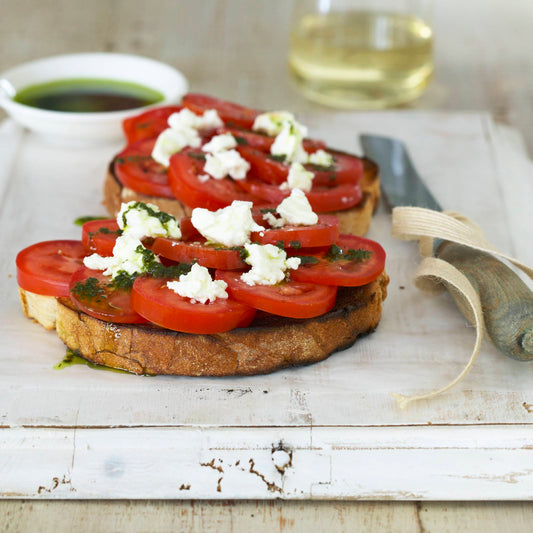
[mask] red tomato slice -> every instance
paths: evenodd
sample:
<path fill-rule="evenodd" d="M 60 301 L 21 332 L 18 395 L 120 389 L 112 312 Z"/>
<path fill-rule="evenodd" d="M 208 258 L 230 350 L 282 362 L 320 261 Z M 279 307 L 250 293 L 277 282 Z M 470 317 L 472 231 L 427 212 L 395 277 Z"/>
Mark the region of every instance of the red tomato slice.
<path fill-rule="evenodd" d="M 228 125 L 233 125 L 249 129 L 251 128 L 256 118 L 261 112 L 244 106 L 205 95 L 189 93 L 182 98 L 183 105 L 195 113 L 200 114 L 209 109 L 215 109 L 218 113 L 221 119 Z"/>
<path fill-rule="evenodd" d="M 313 210 L 318 213 L 322 213 L 346 209 L 359 204 L 362 198 L 362 190 L 358 184 L 346 183 L 331 187 L 314 186 L 310 192 L 306 192 L 305 194 Z M 262 182 L 254 178 L 246 178 L 248 179 L 236 182 L 241 188 L 257 198 L 261 198 L 263 203 L 279 205 L 282 200 L 290 195 L 290 190 L 282 190 L 278 186 Z"/>
<path fill-rule="evenodd" d="M 119 289 L 112 286 L 110 276 L 105 276 L 102 271 L 93 270 L 84 266 L 72 275 L 70 282 L 70 295 L 71 299 L 80 310 L 93 317 L 107 322 L 126 323 L 143 323 L 147 320 L 134 311 L 130 302 L 131 296 L 131 292 L 123 289 Z M 91 278 L 96 279 L 101 293 L 91 296 L 83 297 L 75 290 L 78 283 L 84 284 Z"/>
<path fill-rule="evenodd" d="M 143 139 L 155 137 L 168 127 L 168 119 L 171 114 L 179 112 L 184 107 L 180 106 L 165 106 L 147 111 L 143 113 L 124 120 L 122 125 L 128 145 Z"/>
<path fill-rule="evenodd" d="M 361 250 L 371 252 L 370 257 L 357 260 L 342 258 L 332 260 L 327 250 L 311 254 L 319 261 L 315 263 L 302 264 L 298 269 L 290 271 L 292 279 L 303 282 L 320 283 L 325 285 L 348 286 L 359 286 L 367 284 L 376 279 L 384 269 L 386 254 L 382 247 L 375 241 L 361 237 L 341 233 L 337 241 L 337 245 L 344 256 L 351 250 L 357 251 Z M 297 255 L 307 255 L 305 250 L 297 251 Z"/>
<path fill-rule="evenodd" d="M 175 197 L 191 208 L 202 207 L 213 211 L 230 205 L 234 199 L 261 203 L 257 197 L 246 192 L 231 178 L 199 180 L 199 176 L 206 174 L 203 170 L 204 162 L 203 158 L 205 154 L 200 151 L 189 150 L 175 154 L 170 158 L 169 177 L 169 183 Z"/>
<path fill-rule="evenodd" d="M 155 253 L 171 260 L 178 262 L 190 263 L 196 261 L 202 266 L 209 268 L 217 268 L 227 270 L 237 270 L 246 268 L 247 265 L 242 261 L 239 251 L 226 248 L 209 245 L 205 245 L 205 239 L 201 239 L 197 242 L 186 242 L 159 237 L 154 240 L 151 248 Z"/>
<path fill-rule="evenodd" d="M 155 161 L 151 156 L 152 150 L 156 141 L 155 137 L 141 140 L 130 145 L 117 155 L 114 161 L 114 174 L 122 185 L 142 194 L 170 198 L 175 198 L 168 183 L 168 175 L 167 168 Z"/>
<path fill-rule="evenodd" d="M 191 217 L 183 217 L 180 221 L 179 226 L 180 224 L 181 237 L 183 241 L 192 241 L 202 237 L 201 235 L 192 223 Z"/>
<path fill-rule="evenodd" d="M 82 242 L 85 248 L 88 253 L 97 253 L 102 256 L 112 256 L 116 240 L 119 235 L 119 227 L 116 219 L 103 219 L 85 222 L 82 227 Z"/>
<path fill-rule="evenodd" d="M 228 285 L 227 292 L 233 298 L 261 310 L 277 315 L 294 318 L 309 318 L 321 315 L 332 309 L 335 304 L 337 287 L 307 283 L 303 283 L 295 281 L 287 281 L 274 285 L 249 285 L 240 279 L 241 273 L 217 270 L 215 274 L 216 279 L 224 280 Z"/>
<path fill-rule="evenodd" d="M 18 285 L 23 289 L 41 295 L 59 297 L 69 297 L 69 282 L 71 277 L 82 265 L 83 258 L 87 253 L 81 241 L 67 240 L 55 240 L 36 243 L 19 252 L 16 259 Z"/>
<path fill-rule="evenodd" d="M 314 186 L 325 186 L 330 187 L 344 183 L 357 184 L 364 172 L 364 167 L 361 159 L 351 155 L 331 150 L 326 150 L 334 156 L 334 164 L 330 169 L 312 164 L 306 164 L 303 166 L 314 174 L 313 183 Z M 266 152 L 249 145 L 240 145 L 237 149 L 243 158 L 247 160 L 251 165 L 250 174 L 266 182 L 279 185 L 287 180 L 290 168 L 290 165 L 282 161 L 278 160 L 273 156 Z"/>
<path fill-rule="evenodd" d="M 328 246 L 336 242 L 339 235 L 338 228 L 339 224 L 337 216 L 332 215 L 321 215 L 318 220 L 317 224 L 311 226 L 293 225 L 287 225 L 281 228 L 273 228 L 258 232 L 252 232 L 251 236 L 251 240 L 260 244 L 275 244 L 282 242 L 285 247 L 295 248 L 306 247 Z M 264 220 L 261 224 L 268 225 Z"/>
<path fill-rule="evenodd" d="M 270 154 L 270 149 L 275 139 L 275 137 L 258 132 L 243 129 L 224 127 L 219 130 L 219 133 L 231 133 L 237 140 L 240 145 L 244 145 Z M 326 149 L 326 144 L 324 141 L 312 139 L 304 139 L 303 142 L 304 149 L 309 153 L 313 153 L 319 149 Z"/>
<path fill-rule="evenodd" d="M 252 321 L 256 312 L 254 308 L 231 299 L 222 299 L 218 298 L 213 302 L 204 304 L 200 303 L 191 303 L 191 299 L 180 296 L 166 287 L 167 279 L 140 277 L 134 281 L 132 296 L 132 304 L 135 309 L 151 322 L 165 328 L 186 333 L 211 334 L 227 331 L 236 328 L 248 326 Z"/>

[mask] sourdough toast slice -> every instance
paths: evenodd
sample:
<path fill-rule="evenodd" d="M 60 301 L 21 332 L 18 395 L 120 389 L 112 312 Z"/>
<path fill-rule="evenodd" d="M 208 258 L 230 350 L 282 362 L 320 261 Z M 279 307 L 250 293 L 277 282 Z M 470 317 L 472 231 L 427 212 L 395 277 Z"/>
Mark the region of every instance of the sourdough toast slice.
<path fill-rule="evenodd" d="M 70 299 L 47 297 L 33 299 L 29 292 L 19 289 L 25 315 L 43 324 L 51 324 L 50 310 L 57 301 L 55 321 L 58 337 L 70 348 L 88 360 L 98 364 L 126 370 L 138 374 L 161 374 L 195 376 L 218 376 L 251 375 L 269 373 L 285 367 L 314 363 L 323 360 L 333 353 L 351 346 L 359 336 L 372 332 L 380 321 L 383 301 L 387 293 L 388 275 L 384 272 L 374 281 L 361 287 L 339 288 L 336 305 L 332 311 L 313 319 L 289 319 L 260 312 L 250 326 L 219 334 L 207 335 L 179 333 L 151 325 L 138 325 L 107 323 L 91 317 L 75 308 Z"/>
<path fill-rule="evenodd" d="M 360 203 L 353 208 L 327 213 L 337 216 L 339 220 L 339 233 L 349 233 L 355 235 L 365 235 L 368 230 L 372 215 L 377 207 L 380 197 L 379 168 L 373 161 L 363 157 L 364 173 L 360 181 L 363 197 Z M 104 183 L 103 194 L 103 203 L 110 216 L 116 216 L 120 210 L 122 203 L 133 201 L 139 201 L 145 203 L 151 203 L 158 206 L 160 210 L 171 214 L 178 219 L 191 214 L 191 209 L 179 200 L 145 195 L 123 186 L 113 173 L 113 161 L 109 167 Z"/>

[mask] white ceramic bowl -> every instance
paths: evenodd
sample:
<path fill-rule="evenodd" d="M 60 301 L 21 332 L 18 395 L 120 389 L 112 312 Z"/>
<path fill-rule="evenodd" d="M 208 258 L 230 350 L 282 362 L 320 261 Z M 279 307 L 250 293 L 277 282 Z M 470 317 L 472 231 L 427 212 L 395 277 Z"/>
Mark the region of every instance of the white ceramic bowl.
<path fill-rule="evenodd" d="M 132 55 L 108 53 L 83 53 L 56 56 L 37 60 L 17 66 L 0 74 L 0 104 L 13 119 L 24 126 L 57 142 L 72 144 L 97 143 L 120 139 L 122 135 L 121 123 L 123 119 L 153 107 L 177 103 L 187 91 L 189 85 L 182 73 L 170 66 L 154 60 Z M 121 111 L 76 113 L 72 112 L 50 111 L 24 105 L 13 100 L 13 90 L 18 91 L 30 85 L 71 78 L 92 78 L 107 79 L 137 83 L 151 88 L 163 94 L 164 99 L 153 106 L 149 106 Z"/>

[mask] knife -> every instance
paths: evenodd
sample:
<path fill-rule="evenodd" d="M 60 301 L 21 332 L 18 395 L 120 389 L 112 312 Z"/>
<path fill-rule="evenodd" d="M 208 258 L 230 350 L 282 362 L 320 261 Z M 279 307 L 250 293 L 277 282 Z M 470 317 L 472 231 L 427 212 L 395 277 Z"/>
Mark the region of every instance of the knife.
<path fill-rule="evenodd" d="M 514 271 L 490 254 L 473 249 L 453 242 L 435 239 L 434 255 L 450 263 L 466 276 L 478 294 L 480 298 L 486 330 L 492 341 L 506 356 L 522 361 L 533 361 L 533 293 Z M 399 206 L 414 206 L 443 211 L 440 205 L 423 182 L 416 170 L 403 143 L 398 140 L 386 137 L 370 135 L 360 135 L 361 143 L 366 156 L 375 161 L 380 166 L 380 179 L 384 198 L 391 208 Z"/>

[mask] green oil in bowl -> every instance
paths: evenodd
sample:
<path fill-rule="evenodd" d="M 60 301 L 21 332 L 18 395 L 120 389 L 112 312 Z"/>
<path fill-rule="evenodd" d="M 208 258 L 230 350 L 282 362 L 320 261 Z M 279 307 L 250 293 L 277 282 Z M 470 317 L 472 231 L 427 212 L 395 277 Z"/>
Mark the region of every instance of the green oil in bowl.
<path fill-rule="evenodd" d="M 163 94 L 151 88 L 137 83 L 106 79 L 84 78 L 72 78 L 31 85 L 20 90 L 16 94 L 13 101 L 36 108 L 53 111 L 82 113 L 119 111 L 138 108 L 158 103 L 164 99 Z"/>

